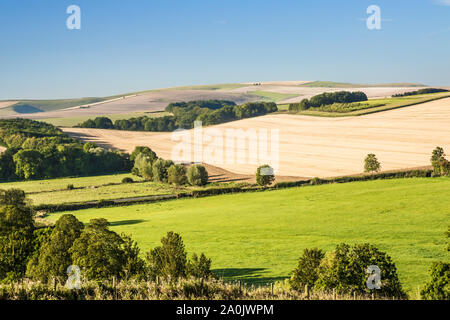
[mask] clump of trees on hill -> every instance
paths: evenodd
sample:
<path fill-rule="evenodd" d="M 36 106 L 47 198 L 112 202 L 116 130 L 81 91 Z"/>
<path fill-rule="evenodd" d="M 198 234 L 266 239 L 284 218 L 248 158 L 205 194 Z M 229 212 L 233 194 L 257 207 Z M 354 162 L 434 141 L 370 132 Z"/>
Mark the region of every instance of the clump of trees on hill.
<path fill-rule="evenodd" d="M 193 165 L 186 169 L 183 165 L 177 164 L 170 160 L 165 160 L 157 157 L 157 156 L 149 147 L 139 147 L 141 146 L 135 148 L 135 149 L 130 158 L 134 160 L 134 166 L 132 170 L 132 173 L 145 179 L 145 180 L 166 183 L 174 184 L 178 186 L 188 183 L 193 186 L 202 186 L 207 184 L 208 180 L 208 173 L 205 167 L 201 165 Z"/>
<path fill-rule="evenodd" d="M 0 121 L 0 144 L 6 146 L 7 150 L 0 154 L 0 181 L 11 181 L 27 179 L 38 179 L 97 174 L 130 171 L 131 165 L 128 155 L 120 152 L 106 150 L 91 143 L 84 144 L 66 135 L 59 129 L 50 124 L 26 119 L 9 119 Z"/>
<path fill-rule="evenodd" d="M 156 118 L 152 118 L 145 116 L 129 119 L 117 120 L 113 123 L 109 118 L 103 117 L 99 117 L 93 120 L 88 120 L 78 125 L 78 127 L 87 128 L 112 129 L 137 131 L 170 132 L 180 128 L 188 129 L 193 128 L 195 121 L 202 121 L 202 125 L 212 125 L 247 118 L 259 116 L 278 111 L 276 104 L 263 102 L 257 103 L 248 103 L 241 105 L 237 105 L 231 101 L 210 100 L 208 101 L 197 101 L 174 103 L 169 104 L 164 111 L 174 114 L 171 116 L 167 116 Z"/>
<path fill-rule="evenodd" d="M 347 104 L 357 102 L 366 101 L 368 100 L 367 95 L 363 92 L 357 91 L 359 92 L 338 91 L 340 92 L 328 92 L 317 95 L 309 99 L 304 99 L 299 103 L 293 103 L 289 105 L 289 111 L 294 111 L 296 112 L 313 108 L 320 108 L 320 107 L 339 103 L 340 104 Z"/>
<path fill-rule="evenodd" d="M 401 97 L 417 95 L 426 94 L 437 93 L 444 92 L 448 92 L 449 90 L 437 88 L 423 88 L 425 89 L 420 89 L 415 91 L 407 92 L 393 95 L 392 97 Z"/>

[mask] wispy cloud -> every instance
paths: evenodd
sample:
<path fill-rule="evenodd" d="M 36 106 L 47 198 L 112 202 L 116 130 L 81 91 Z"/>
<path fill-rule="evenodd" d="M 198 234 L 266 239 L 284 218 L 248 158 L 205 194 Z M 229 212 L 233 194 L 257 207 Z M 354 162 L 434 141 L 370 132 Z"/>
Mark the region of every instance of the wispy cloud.
<path fill-rule="evenodd" d="M 439 5 L 450 6 L 450 0 L 435 0 L 435 3 Z"/>

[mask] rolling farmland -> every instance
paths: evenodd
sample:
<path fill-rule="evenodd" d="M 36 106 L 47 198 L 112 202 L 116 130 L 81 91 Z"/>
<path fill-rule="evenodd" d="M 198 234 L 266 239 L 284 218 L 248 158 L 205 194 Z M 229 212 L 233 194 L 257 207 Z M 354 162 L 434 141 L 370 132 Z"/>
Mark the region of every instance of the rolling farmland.
<path fill-rule="evenodd" d="M 375 153 L 380 161 L 384 170 L 395 170 L 429 165 L 431 151 L 438 145 L 447 150 L 450 150 L 450 98 L 412 106 L 358 117 L 331 118 L 284 114 L 276 114 L 227 123 L 211 127 L 223 131 L 230 129 L 279 129 L 279 166 L 278 175 L 304 177 L 329 177 L 361 173 L 363 169 L 363 159 L 369 153 Z M 94 129 L 66 128 L 65 132 L 84 141 L 92 141 L 100 145 L 131 152 L 135 146 L 144 145 L 151 147 L 159 156 L 169 159 L 176 142 L 172 141 L 171 133 L 138 132 Z M 208 163 L 239 174 L 254 174 L 257 165 L 216 163 Z"/>
<path fill-rule="evenodd" d="M 138 243 L 144 253 L 159 244 L 159 240 L 169 231 L 180 233 L 184 239 L 188 252 L 203 252 L 213 260 L 213 268 L 216 274 L 227 279 L 242 279 L 254 283 L 266 283 L 270 281 L 284 279 L 295 268 L 297 260 L 304 248 L 318 247 L 324 250 L 330 250 L 340 243 L 372 243 L 389 254 L 397 265 L 400 279 L 407 291 L 416 299 L 417 286 L 423 286 L 428 276 L 428 268 L 433 261 L 447 259 L 445 233 L 450 216 L 450 180 L 446 178 L 406 179 L 373 181 L 294 188 L 285 190 L 227 195 L 195 199 L 189 199 L 142 205 L 75 211 L 75 216 L 85 223 L 94 218 L 106 218 L 111 222 L 113 231 L 131 234 Z M 50 214 L 49 219 L 56 220 L 62 213 Z"/>

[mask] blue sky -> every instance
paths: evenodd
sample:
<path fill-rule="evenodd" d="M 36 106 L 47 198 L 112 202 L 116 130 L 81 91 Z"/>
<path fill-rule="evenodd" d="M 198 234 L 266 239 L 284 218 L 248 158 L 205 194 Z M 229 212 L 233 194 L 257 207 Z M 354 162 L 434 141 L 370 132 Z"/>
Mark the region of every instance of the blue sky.
<path fill-rule="evenodd" d="M 183 85 L 278 80 L 328 80 L 361 83 L 402 82 L 417 82 L 432 85 L 450 85 L 450 0 L 342 0 L 271 0 L 157 0 L 0 0 L 0 99 L 33 98 L 66 98 L 88 96 L 102 96 L 134 91 Z M 373 3 L 381 7 L 382 29 L 370 31 L 366 26 L 366 8 Z M 73 4 L 81 6 L 81 30 L 66 29 L 67 7 Z"/>

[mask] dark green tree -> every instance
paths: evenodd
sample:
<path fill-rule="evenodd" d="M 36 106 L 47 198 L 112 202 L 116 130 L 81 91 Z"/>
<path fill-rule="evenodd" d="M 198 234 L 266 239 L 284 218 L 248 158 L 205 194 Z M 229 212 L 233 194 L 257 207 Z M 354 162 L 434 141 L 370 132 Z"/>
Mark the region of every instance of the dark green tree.
<path fill-rule="evenodd" d="M 149 272 L 149 275 L 153 278 L 158 277 L 162 277 L 170 279 L 184 278 L 186 276 L 187 260 L 187 256 L 182 238 L 179 234 L 172 232 L 168 232 L 166 236 L 161 239 L 162 245 L 153 249 L 148 253 L 146 258 Z"/>
<path fill-rule="evenodd" d="M 34 224 L 34 214 L 31 208 L 27 204 L 24 192 L 20 190 L 1 190 L 0 195 L 0 279 L 15 280 L 22 278 L 25 274 L 27 261 L 33 252 L 34 246 L 33 239 L 35 227 Z"/>
<path fill-rule="evenodd" d="M 187 276 L 190 276 L 196 278 L 202 278 L 206 279 L 212 276 L 211 267 L 212 260 L 207 258 L 203 252 L 199 257 L 198 255 L 194 253 L 191 259 L 187 262 L 186 271 Z"/>
<path fill-rule="evenodd" d="M 380 270 L 381 288 L 376 290 L 377 294 L 390 297 L 405 298 L 406 296 L 399 281 L 395 264 L 387 254 L 379 250 L 375 246 L 368 244 L 359 244 L 352 246 L 345 244 L 339 244 L 333 252 L 327 254 L 320 264 L 318 278 L 314 287 L 324 291 L 329 291 L 333 289 L 342 294 L 349 294 L 356 292 L 362 294 L 367 294 L 371 292 L 367 285 L 368 280 L 370 275 L 366 272 L 369 266 L 377 266 Z"/>
<path fill-rule="evenodd" d="M 434 262 L 430 269 L 430 279 L 423 290 L 421 290 L 421 298 L 425 300 L 450 300 L 450 263 L 440 262 Z"/>
<path fill-rule="evenodd" d="M 364 168 L 365 172 L 372 172 L 370 173 L 379 172 L 381 169 L 381 165 L 377 158 L 375 154 L 368 154 L 364 161 Z"/>
<path fill-rule="evenodd" d="M 122 248 L 124 257 L 124 261 L 122 269 L 123 276 L 125 279 L 136 278 L 142 279 L 145 275 L 145 262 L 140 256 L 140 249 L 137 244 L 137 242 L 133 240 L 130 236 L 124 234 L 120 234 L 123 240 Z"/>
<path fill-rule="evenodd" d="M 42 245 L 36 266 L 31 270 L 32 265 L 29 265 L 29 269 L 27 273 L 40 280 L 46 281 L 52 278 L 56 278 L 62 281 L 67 278 L 67 268 L 73 264 L 71 255 L 69 251 L 72 247 L 74 243 L 80 236 L 83 230 L 84 226 L 76 217 L 70 214 L 65 214 L 59 218 L 48 240 Z"/>
<path fill-rule="evenodd" d="M 116 233 L 108 229 L 109 224 L 106 219 L 92 219 L 88 225 L 84 229 L 80 236 L 74 242 L 72 248 L 68 251 L 72 256 L 73 264 L 78 266 L 82 269 L 82 273 L 87 279 L 94 280 L 99 280 L 110 279 L 114 276 L 119 278 L 123 276 L 123 271 L 125 260 L 125 255 L 122 247 L 124 243 L 123 239 Z"/>
<path fill-rule="evenodd" d="M 307 284 L 308 288 L 313 288 L 318 278 L 319 274 L 319 267 L 325 255 L 323 251 L 316 248 L 312 249 L 304 249 L 303 254 L 299 259 L 297 268 L 294 270 L 290 280 L 290 284 L 293 289 L 298 290 L 303 290 Z"/>

